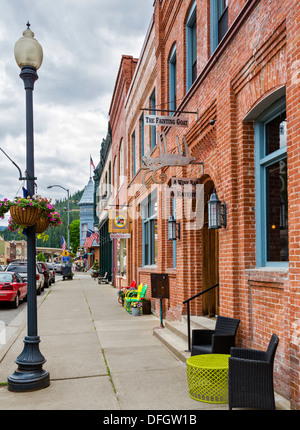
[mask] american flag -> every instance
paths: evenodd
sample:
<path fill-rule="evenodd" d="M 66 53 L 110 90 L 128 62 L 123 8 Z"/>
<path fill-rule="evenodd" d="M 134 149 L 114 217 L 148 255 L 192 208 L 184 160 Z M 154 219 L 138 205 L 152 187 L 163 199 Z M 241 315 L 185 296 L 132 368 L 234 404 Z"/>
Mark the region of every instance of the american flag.
<path fill-rule="evenodd" d="M 86 236 L 84 244 L 84 247 L 91 248 L 95 239 L 98 244 L 99 244 L 99 234 L 90 230 L 88 230 Z"/>
<path fill-rule="evenodd" d="M 66 249 L 66 243 L 64 237 L 62 237 L 62 250 L 65 251 Z"/>
<path fill-rule="evenodd" d="M 95 170 L 95 166 L 93 162 L 91 155 L 90 157 L 90 163 L 93 167 L 94 171 Z"/>

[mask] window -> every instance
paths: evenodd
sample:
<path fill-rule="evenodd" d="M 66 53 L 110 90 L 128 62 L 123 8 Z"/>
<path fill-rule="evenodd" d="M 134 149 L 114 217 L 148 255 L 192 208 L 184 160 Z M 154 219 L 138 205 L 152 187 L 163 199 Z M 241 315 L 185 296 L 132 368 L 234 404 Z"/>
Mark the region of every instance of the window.
<path fill-rule="evenodd" d="M 87 231 L 87 227 L 88 227 L 87 223 L 83 223 L 81 227 L 81 238 L 84 239 L 86 238 Z"/>
<path fill-rule="evenodd" d="M 117 255 L 117 275 L 122 276 L 126 276 L 126 239 L 117 239 L 116 241 Z"/>
<path fill-rule="evenodd" d="M 119 153 L 119 164 L 120 162 L 119 173 L 120 171 L 119 175 L 120 187 L 123 184 L 124 180 L 124 151 L 123 146 L 124 148 L 123 142 L 123 138 L 121 141 Z"/>
<path fill-rule="evenodd" d="M 111 173 L 111 162 L 109 162 L 109 168 L 108 172 L 109 172 L 108 176 L 109 184 L 109 194 L 111 194 L 111 184 L 112 180 Z"/>
<path fill-rule="evenodd" d="M 142 114 L 140 118 L 140 138 L 141 158 L 141 166 L 143 163 L 142 157 L 144 156 L 144 114 Z"/>
<path fill-rule="evenodd" d="M 173 250 L 173 268 L 176 268 L 177 264 L 177 240 L 173 240 L 172 242 Z M 175 221 L 176 219 L 176 200 L 177 199 L 173 198 L 172 203 L 172 211 Z"/>
<path fill-rule="evenodd" d="M 148 265 L 157 264 L 157 194 L 158 193 L 154 192 L 146 198 L 142 204 L 143 230 L 143 265 Z"/>
<path fill-rule="evenodd" d="M 186 76 L 187 82 L 186 81 L 187 88 L 187 92 L 195 80 L 197 76 L 197 38 L 196 15 L 196 1 L 194 1 L 189 13 L 186 26 Z"/>
<path fill-rule="evenodd" d="M 171 52 L 170 58 L 169 61 L 169 107 L 170 111 L 175 111 L 176 109 L 176 92 L 177 94 L 176 88 L 177 84 L 176 77 L 176 44 L 175 44 Z"/>
<path fill-rule="evenodd" d="M 286 265 L 289 259 L 288 238 L 288 206 L 287 183 L 287 153 L 285 100 L 282 99 L 278 101 L 255 122 L 255 151 L 256 173 L 256 260 L 257 266 L 282 265 Z"/>
<path fill-rule="evenodd" d="M 154 115 L 156 114 L 155 107 L 156 109 L 156 100 L 155 89 L 154 89 L 150 97 L 150 102 L 151 114 Z M 151 150 L 155 147 L 156 143 L 156 126 L 151 126 Z"/>
<path fill-rule="evenodd" d="M 132 137 L 132 169 L 133 177 L 136 173 L 136 153 L 135 136 L 135 132 L 133 132 Z"/>
<path fill-rule="evenodd" d="M 116 196 L 118 188 L 118 182 L 117 180 L 118 176 L 118 172 L 117 157 L 115 157 L 114 164 L 114 196 Z"/>
<path fill-rule="evenodd" d="M 210 26 L 211 30 L 211 54 L 213 53 L 222 39 L 226 33 L 228 29 L 228 0 L 210 0 L 210 4 L 211 24 Z"/>

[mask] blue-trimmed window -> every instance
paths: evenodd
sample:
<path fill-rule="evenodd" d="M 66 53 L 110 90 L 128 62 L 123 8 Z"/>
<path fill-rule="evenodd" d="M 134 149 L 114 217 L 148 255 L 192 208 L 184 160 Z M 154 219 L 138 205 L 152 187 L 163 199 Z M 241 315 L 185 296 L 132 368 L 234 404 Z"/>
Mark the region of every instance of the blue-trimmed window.
<path fill-rule="evenodd" d="M 142 208 L 143 236 L 143 265 L 150 265 L 157 264 L 157 194 L 155 190 L 141 204 Z"/>
<path fill-rule="evenodd" d="M 210 0 L 210 34 L 211 50 L 211 54 L 214 52 L 221 40 L 222 40 L 228 29 L 228 0 Z"/>
<path fill-rule="evenodd" d="M 186 25 L 186 80 L 187 92 L 195 80 L 197 76 L 197 36 L 196 13 L 196 2 L 195 0 L 191 7 L 188 17 Z"/>
<path fill-rule="evenodd" d="M 156 109 L 156 98 L 155 89 L 154 89 L 150 97 L 150 102 L 151 114 L 154 115 L 156 114 L 155 107 Z M 156 143 L 156 126 L 151 126 L 151 150 L 155 147 Z"/>
<path fill-rule="evenodd" d="M 132 169 L 133 177 L 136 173 L 136 151 L 135 132 L 133 132 L 132 137 Z"/>
<path fill-rule="evenodd" d="M 255 166 L 256 178 L 255 182 L 256 188 L 256 265 L 259 267 L 270 266 L 287 266 L 289 258 L 288 225 L 287 160 L 286 110 L 284 98 L 276 102 L 265 112 L 258 119 L 255 124 Z"/>
<path fill-rule="evenodd" d="M 173 268 L 176 268 L 177 264 L 177 240 L 173 240 Z M 172 203 L 172 210 L 175 221 L 176 219 L 176 200 L 177 199 L 173 198 Z"/>
<path fill-rule="evenodd" d="M 176 73 L 176 44 L 175 44 L 172 49 L 169 60 L 169 107 L 170 111 L 175 111 L 176 109 L 177 82 Z"/>
<path fill-rule="evenodd" d="M 143 162 L 142 158 L 144 155 L 144 114 L 142 114 L 140 118 L 140 151 L 140 162 L 142 166 Z"/>

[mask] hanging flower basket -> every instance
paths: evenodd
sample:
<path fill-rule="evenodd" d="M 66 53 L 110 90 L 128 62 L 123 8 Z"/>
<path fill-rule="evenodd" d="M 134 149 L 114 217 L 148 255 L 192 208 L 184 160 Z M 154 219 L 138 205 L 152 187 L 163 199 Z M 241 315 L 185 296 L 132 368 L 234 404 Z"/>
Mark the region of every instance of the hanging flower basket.
<path fill-rule="evenodd" d="M 15 223 L 21 226 L 31 226 L 35 224 L 41 215 L 41 209 L 34 207 L 30 206 L 26 207 L 12 206 L 14 205 L 10 206 L 10 213 L 12 218 Z"/>
<path fill-rule="evenodd" d="M 11 216 L 9 220 L 8 227 L 9 231 L 17 231 L 22 234 L 25 227 L 31 226 L 36 224 L 36 233 L 46 237 L 44 233 L 48 226 L 55 227 L 61 224 L 60 216 L 51 203 L 51 199 L 49 200 L 36 195 L 31 198 L 17 197 L 12 202 L 7 199 L 0 201 L 0 218 L 4 218 L 5 214 L 9 211 Z M 40 237 L 44 240 L 46 238 Z"/>
<path fill-rule="evenodd" d="M 36 228 L 35 230 L 37 234 L 40 234 L 46 231 L 46 230 L 49 226 L 49 220 L 45 218 L 41 217 L 40 217 L 36 223 Z"/>

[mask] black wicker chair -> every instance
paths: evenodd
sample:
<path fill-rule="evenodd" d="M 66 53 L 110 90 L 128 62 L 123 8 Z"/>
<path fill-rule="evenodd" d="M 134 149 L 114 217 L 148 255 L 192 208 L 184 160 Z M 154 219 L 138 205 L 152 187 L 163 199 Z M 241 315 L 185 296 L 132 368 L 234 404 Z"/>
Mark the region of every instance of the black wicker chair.
<path fill-rule="evenodd" d="M 230 348 L 235 346 L 235 338 L 238 327 L 240 320 L 226 317 L 222 316 L 218 316 L 216 323 L 215 330 L 197 329 L 192 329 L 192 347 L 191 356 L 196 355 L 217 353 L 222 354 L 230 354 Z"/>
<path fill-rule="evenodd" d="M 273 369 L 274 359 L 279 340 L 278 335 L 272 334 L 267 351 L 236 348 L 231 348 L 231 356 L 229 360 L 228 387 L 229 401 L 229 407 L 230 411 L 234 407 L 239 407 L 254 408 L 271 410 L 275 410 L 275 403 L 273 381 Z"/>

